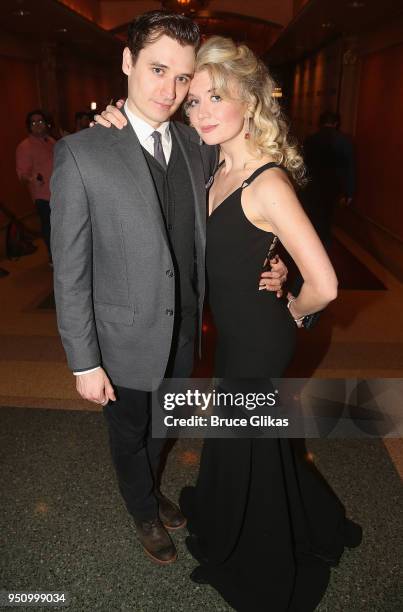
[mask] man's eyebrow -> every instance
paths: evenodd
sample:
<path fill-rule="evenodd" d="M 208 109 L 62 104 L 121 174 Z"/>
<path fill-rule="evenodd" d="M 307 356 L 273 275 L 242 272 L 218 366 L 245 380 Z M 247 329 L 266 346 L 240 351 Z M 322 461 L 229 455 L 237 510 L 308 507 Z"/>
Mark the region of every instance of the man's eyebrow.
<path fill-rule="evenodd" d="M 169 69 L 169 66 L 163 64 L 159 62 L 153 61 L 151 61 L 150 64 L 151 66 L 165 69 Z M 193 76 L 193 73 L 180 73 L 180 76 L 184 76 L 189 78 L 190 80 Z"/>
<path fill-rule="evenodd" d="M 168 69 L 169 68 L 168 66 L 163 64 L 159 62 L 153 61 L 151 61 L 150 64 L 152 66 Z"/>

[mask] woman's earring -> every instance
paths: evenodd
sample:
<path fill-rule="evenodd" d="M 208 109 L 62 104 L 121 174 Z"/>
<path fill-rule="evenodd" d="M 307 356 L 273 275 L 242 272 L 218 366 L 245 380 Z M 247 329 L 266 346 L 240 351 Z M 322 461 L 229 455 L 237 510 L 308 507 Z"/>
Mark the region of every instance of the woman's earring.
<path fill-rule="evenodd" d="M 200 136 L 199 139 L 199 145 L 201 146 L 203 143 L 204 142 L 202 138 Z"/>
<path fill-rule="evenodd" d="M 251 125 L 251 119 L 252 119 L 249 115 L 247 119 L 247 124 L 244 136 L 245 139 L 250 139 Z"/>

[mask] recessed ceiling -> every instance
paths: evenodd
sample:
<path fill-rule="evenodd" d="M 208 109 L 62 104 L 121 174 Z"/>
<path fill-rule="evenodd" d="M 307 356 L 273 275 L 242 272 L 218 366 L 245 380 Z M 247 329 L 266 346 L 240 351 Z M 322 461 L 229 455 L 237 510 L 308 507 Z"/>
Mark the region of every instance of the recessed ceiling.
<path fill-rule="evenodd" d="M 119 40 L 110 33 L 55 0 L 0 0 L 0 29 L 13 34 L 23 35 L 25 40 L 55 43 L 68 46 L 75 49 L 80 53 L 108 60 L 120 55 L 122 46 Z"/>
<path fill-rule="evenodd" d="M 276 23 L 233 13 L 223 12 L 201 11 L 191 16 L 198 23 L 203 36 L 221 35 L 230 37 L 237 42 L 244 42 L 249 46 L 259 55 L 266 53 L 283 30 L 282 26 Z M 115 33 L 122 41 L 126 41 L 128 23 L 119 26 L 111 31 Z"/>
<path fill-rule="evenodd" d="M 267 60 L 273 65 L 294 61 L 306 55 L 340 37 L 356 36 L 372 29 L 377 29 L 383 24 L 398 16 L 403 14 L 403 0 L 310 0 L 302 9 L 277 39 L 266 56 Z"/>

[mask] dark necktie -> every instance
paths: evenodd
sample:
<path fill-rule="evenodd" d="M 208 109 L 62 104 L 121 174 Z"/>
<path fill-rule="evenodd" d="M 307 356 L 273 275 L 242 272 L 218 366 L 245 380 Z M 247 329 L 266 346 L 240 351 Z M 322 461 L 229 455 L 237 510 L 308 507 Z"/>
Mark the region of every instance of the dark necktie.
<path fill-rule="evenodd" d="M 159 163 L 166 171 L 167 165 L 162 145 L 161 137 L 161 133 L 157 131 L 153 131 L 152 135 L 154 142 L 154 157 Z"/>

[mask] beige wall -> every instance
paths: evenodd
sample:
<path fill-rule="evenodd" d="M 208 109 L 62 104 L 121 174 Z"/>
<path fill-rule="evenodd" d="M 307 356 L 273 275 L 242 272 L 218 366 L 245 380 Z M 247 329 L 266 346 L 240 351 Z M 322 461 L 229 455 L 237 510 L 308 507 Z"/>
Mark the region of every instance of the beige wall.
<path fill-rule="evenodd" d="M 290 114 L 295 132 L 300 139 L 313 132 L 317 129 L 320 114 L 324 110 L 336 110 L 338 97 L 341 55 L 342 51 L 341 41 L 337 41 L 312 56 L 298 63 L 295 68 L 290 106 Z"/>
<path fill-rule="evenodd" d="M 403 96 L 403 18 L 353 41 L 343 67 L 346 75 L 341 88 L 341 106 L 352 129 L 356 144 L 358 189 L 352 211 L 340 211 L 338 223 L 399 278 L 403 281 L 403 174 L 401 168 L 403 153 L 403 124 L 402 120 Z"/>
<path fill-rule="evenodd" d="M 357 169 L 357 192 L 351 207 L 338 211 L 336 221 L 339 225 L 399 278 L 403 281 L 403 174 L 401 168 L 401 161 L 403 157 L 403 123 L 400 115 L 403 104 L 403 18 L 367 34 L 353 38 L 340 39 L 304 61 L 297 64 L 294 71 L 289 108 L 293 126 L 301 140 L 315 129 L 320 112 L 327 108 L 340 111 L 342 120 L 342 130 L 353 137 L 356 149 Z"/>
<path fill-rule="evenodd" d="M 3 85 L 0 100 L 0 107 L 1 117 L 8 119 L 2 121 L 2 145 L 0 149 L 0 201 L 20 217 L 33 212 L 33 204 L 27 190 L 18 180 L 15 171 L 15 152 L 17 144 L 26 137 L 27 133 L 24 122 L 26 114 L 31 110 L 42 105 L 42 100 L 39 79 L 41 60 L 40 47 L 27 43 L 23 45 L 15 38 L 2 32 L 0 51 L 0 80 Z M 0 215 L 0 227 L 6 221 Z"/>
<path fill-rule="evenodd" d="M 15 151 L 17 146 L 27 135 L 25 124 L 25 117 L 28 112 L 38 107 L 51 112 L 57 125 L 69 130 L 74 130 L 73 118 L 75 111 L 86 109 L 91 101 L 95 99 L 102 107 L 112 97 L 120 96 L 126 92 L 119 65 L 112 67 L 91 58 L 83 58 L 67 51 L 65 58 L 54 45 L 29 42 L 24 37 L 0 32 L 0 80 L 2 84 L 2 94 L 0 98 L 0 112 L 3 119 L 1 128 L 2 140 L 0 151 L 0 199 L 19 219 L 35 214 L 35 209 L 26 187 L 19 182 L 15 170 Z M 4 254 L 4 230 L 6 223 L 5 217 L 0 213 L 0 259 Z"/>

